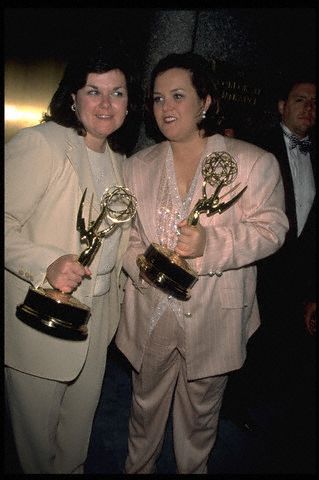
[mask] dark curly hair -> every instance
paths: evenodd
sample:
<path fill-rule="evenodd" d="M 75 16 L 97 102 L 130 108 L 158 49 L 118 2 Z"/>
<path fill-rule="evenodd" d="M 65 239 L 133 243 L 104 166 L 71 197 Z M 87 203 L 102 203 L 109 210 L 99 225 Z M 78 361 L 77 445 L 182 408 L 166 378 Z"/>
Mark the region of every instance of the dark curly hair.
<path fill-rule="evenodd" d="M 114 69 L 118 69 L 125 75 L 128 92 L 128 113 L 122 126 L 117 130 L 108 136 L 108 142 L 111 148 L 115 151 L 129 155 L 133 149 L 137 140 L 138 133 L 141 120 L 141 92 L 137 75 L 128 58 L 125 53 L 120 51 L 117 45 L 116 49 L 109 46 L 105 47 L 99 45 L 92 48 L 93 53 L 87 54 L 82 52 L 69 63 L 65 69 L 62 79 L 50 102 L 47 113 L 43 115 L 43 122 L 53 121 L 63 126 L 72 128 L 81 136 L 85 136 L 86 132 L 85 128 L 76 115 L 71 109 L 73 102 L 72 94 L 74 94 L 86 84 L 88 74 L 93 73 L 104 73 Z"/>
<path fill-rule="evenodd" d="M 211 104 L 206 112 L 206 118 L 200 120 L 197 125 L 199 130 L 203 128 L 205 138 L 220 131 L 219 125 L 220 121 L 219 116 L 219 98 L 217 86 L 213 77 L 213 71 L 208 61 L 200 55 L 192 52 L 186 52 L 184 53 L 172 53 L 161 59 L 152 70 L 149 88 L 146 98 L 145 105 L 145 126 L 147 135 L 157 141 L 163 141 L 165 138 L 157 126 L 153 111 L 153 93 L 155 81 L 159 74 L 173 68 L 179 68 L 187 70 L 191 73 L 191 81 L 200 99 L 204 100 L 209 94 L 212 99 Z"/>

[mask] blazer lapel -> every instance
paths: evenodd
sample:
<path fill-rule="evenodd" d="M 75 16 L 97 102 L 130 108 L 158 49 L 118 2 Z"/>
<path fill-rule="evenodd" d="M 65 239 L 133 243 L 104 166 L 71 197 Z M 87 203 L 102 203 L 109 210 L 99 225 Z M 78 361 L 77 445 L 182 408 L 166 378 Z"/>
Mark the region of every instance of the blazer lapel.
<path fill-rule="evenodd" d="M 216 152 L 221 151 L 225 151 L 226 147 L 223 137 L 217 134 L 207 138 L 207 143 L 206 148 L 204 154 L 204 158 L 210 154 Z M 189 214 L 199 199 L 203 198 L 202 189 L 203 184 L 204 180 L 202 174 L 200 174 L 198 180 L 194 193 L 191 203 Z M 207 184 L 206 189 L 208 198 L 212 194 L 215 188 Z"/>
<path fill-rule="evenodd" d="M 283 134 L 282 129 L 279 127 L 276 129 L 277 135 L 274 140 L 274 147 L 272 151 L 276 157 L 279 163 L 284 186 L 285 194 L 285 199 L 286 211 L 290 224 L 290 228 L 287 234 L 287 238 L 297 236 L 297 226 L 296 207 L 295 198 L 292 175 L 289 163 L 289 159 Z"/>
<path fill-rule="evenodd" d="M 136 173 L 135 181 L 137 197 L 139 191 L 143 191 L 144 195 L 143 198 L 138 197 L 138 209 L 141 222 L 144 226 L 144 233 L 151 242 L 158 241 L 157 236 L 157 229 L 156 225 L 157 213 L 157 197 L 163 170 L 165 167 L 165 163 L 169 145 L 168 142 L 163 142 L 152 149 L 150 153 L 143 158 L 139 163 L 139 167 Z"/>
<path fill-rule="evenodd" d="M 91 197 L 93 192 L 95 197 L 93 203 L 96 210 L 98 201 L 96 194 L 88 159 L 85 143 L 83 137 L 79 136 L 74 132 L 70 130 L 68 133 L 67 152 L 67 156 L 74 169 L 75 170 L 79 180 L 79 183 L 82 193 L 86 188 L 87 190 L 86 200 Z"/>
<path fill-rule="evenodd" d="M 86 188 L 87 190 L 86 196 L 84 202 L 84 209 L 88 212 L 91 204 L 92 195 L 93 195 L 92 208 L 92 220 L 98 216 L 100 212 L 100 202 L 101 200 L 97 194 L 92 176 L 85 144 L 83 137 L 78 136 L 74 131 L 68 132 L 67 152 L 67 156 L 77 174 L 79 181 L 80 187 L 82 194 Z M 122 177 L 120 173 L 118 163 L 116 160 L 116 154 L 112 152 L 108 145 L 107 146 L 108 152 L 115 172 L 116 180 L 120 186 L 123 184 Z"/>

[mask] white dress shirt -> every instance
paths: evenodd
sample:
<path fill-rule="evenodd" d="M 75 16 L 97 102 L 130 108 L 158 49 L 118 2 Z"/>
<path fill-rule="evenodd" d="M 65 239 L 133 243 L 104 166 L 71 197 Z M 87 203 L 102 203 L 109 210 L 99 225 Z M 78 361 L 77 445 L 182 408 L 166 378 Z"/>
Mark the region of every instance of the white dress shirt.
<path fill-rule="evenodd" d="M 293 183 L 296 205 L 297 227 L 297 235 L 300 236 L 305 224 L 315 196 L 316 191 L 313 171 L 309 153 L 304 153 L 300 151 L 299 146 L 292 149 L 289 148 L 289 138 L 284 134 L 284 138 L 286 146 Z M 289 135 L 294 135 L 285 125 L 281 124 L 283 130 Z M 308 139 L 308 137 L 305 138 L 300 140 Z"/>

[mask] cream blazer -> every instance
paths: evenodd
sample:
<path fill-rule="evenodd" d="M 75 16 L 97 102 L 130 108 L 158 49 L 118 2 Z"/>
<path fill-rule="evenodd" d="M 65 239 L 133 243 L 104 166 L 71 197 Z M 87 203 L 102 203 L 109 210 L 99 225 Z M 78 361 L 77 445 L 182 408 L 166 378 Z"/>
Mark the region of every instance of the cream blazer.
<path fill-rule="evenodd" d="M 16 306 L 23 302 L 29 287 L 50 286 L 44 282 L 47 266 L 63 254 L 79 254 L 85 248 L 76 229 L 77 213 L 84 189 L 88 188 L 84 210 L 84 216 L 87 221 L 90 199 L 94 192 L 92 219 L 96 218 L 100 211 L 99 200 L 95 192 L 89 165 L 87 152 L 83 137 L 77 135 L 73 129 L 63 127 L 53 122 L 50 122 L 24 129 L 6 144 L 5 173 L 5 362 L 8 366 L 33 375 L 63 381 L 70 381 L 78 375 L 85 361 L 90 338 L 90 320 L 88 324 L 89 333 L 86 341 L 72 341 L 55 338 L 27 326 L 16 317 Z M 121 288 L 120 275 L 123 254 L 128 242 L 129 226 L 125 225 L 122 232 L 116 265 L 112 273 L 111 288 L 108 294 L 113 314 L 110 318 L 103 318 L 98 321 L 109 322 L 109 338 L 101 339 L 107 346 L 116 329 L 119 319 Z M 90 308 L 101 249 L 90 266 L 93 274 L 91 279 L 85 279 L 73 295 Z M 109 150 L 118 185 L 123 185 L 122 168 L 123 156 Z"/>
<path fill-rule="evenodd" d="M 200 222 L 207 230 L 207 241 L 203 257 L 189 261 L 199 274 L 199 279 L 192 289 L 190 300 L 180 303 L 183 312 L 186 352 L 187 375 L 189 380 L 222 374 L 241 367 L 246 357 L 246 345 L 249 338 L 259 326 L 260 322 L 256 294 L 256 261 L 273 253 L 283 244 L 288 227 L 288 222 L 284 210 L 284 191 L 277 161 L 273 155 L 252 144 L 218 135 L 208 138 L 205 155 L 215 151 L 227 151 L 237 161 L 238 175 L 234 183 L 240 183 L 240 187 L 222 200 L 227 201 L 243 187 L 248 187 L 238 202 L 222 213 L 208 217 L 204 214 L 200 215 Z M 116 343 L 138 372 L 141 367 L 145 346 L 149 336 L 155 287 L 142 288 L 135 257 L 146 249 L 151 242 L 159 242 L 156 232 L 157 193 L 169 146 L 168 142 L 163 142 L 141 151 L 125 161 L 124 175 L 128 186 L 138 198 L 138 215 L 131 234 L 129 247 L 125 255 L 123 266 L 129 276 L 125 289 L 124 309 L 116 337 Z M 202 195 L 202 177 L 197 184 L 190 210 Z M 207 193 L 210 197 L 214 188 L 208 185 Z M 226 186 L 220 194 L 227 192 Z"/>

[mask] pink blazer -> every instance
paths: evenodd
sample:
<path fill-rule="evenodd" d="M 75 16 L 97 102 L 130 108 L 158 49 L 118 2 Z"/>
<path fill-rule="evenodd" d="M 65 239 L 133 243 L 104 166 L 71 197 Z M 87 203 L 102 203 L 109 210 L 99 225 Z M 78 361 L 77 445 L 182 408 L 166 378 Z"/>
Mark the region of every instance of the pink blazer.
<path fill-rule="evenodd" d="M 272 154 L 253 145 L 240 140 L 214 135 L 208 139 L 205 155 L 217 151 L 228 151 L 237 162 L 238 174 L 235 182 L 241 184 L 238 189 L 222 201 L 227 201 L 247 184 L 247 189 L 237 203 L 223 213 L 207 217 L 204 213 L 200 217 L 201 224 L 207 228 L 207 242 L 203 257 L 188 262 L 199 272 L 199 280 L 191 290 L 191 298 L 185 302 L 180 302 L 183 310 L 186 348 L 187 375 L 189 380 L 226 373 L 241 367 L 246 357 L 246 345 L 249 338 L 259 326 L 260 322 L 256 294 L 256 261 L 273 253 L 283 244 L 288 227 L 288 222 L 284 210 L 284 191 L 277 161 Z M 123 266 L 129 277 L 126 287 L 122 314 L 115 342 L 138 372 L 141 367 L 145 345 L 148 339 L 150 330 L 150 319 L 154 305 L 154 298 L 165 294 L 150 286 L 142 287 L 136 260 L 138 254 L 144 252 L 150 243 L 159 241 L 156 234 L 156 203 L 157 193 L 169 146 L 168 141 L 146 148 L 125 161 L 124 173 L 127 185 L 138 198 L 138 215 L 131 232 L 129 247 L 124 257 Z M 202 177 L 196 187 L 191 208 L 202 195 Z M 206 194 L 211 195 L 215 189 L 208 185 Z"/>

